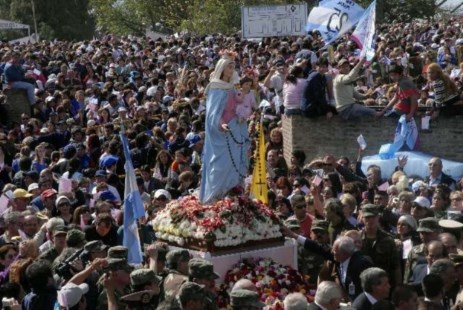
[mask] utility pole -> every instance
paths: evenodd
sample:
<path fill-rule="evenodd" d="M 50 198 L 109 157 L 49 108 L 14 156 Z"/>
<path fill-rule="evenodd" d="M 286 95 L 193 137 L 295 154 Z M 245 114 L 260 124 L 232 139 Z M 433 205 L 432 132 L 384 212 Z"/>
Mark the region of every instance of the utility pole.
<path fill-rule="evenodd" d="M 34 25 L 35 39 L 37 41 L 39 40 L 38 36 L 37 27 L 37 22 L 35 12 L 35 4 L 34 0 L 31 0 L 31 2 L 32 12 Z"/>

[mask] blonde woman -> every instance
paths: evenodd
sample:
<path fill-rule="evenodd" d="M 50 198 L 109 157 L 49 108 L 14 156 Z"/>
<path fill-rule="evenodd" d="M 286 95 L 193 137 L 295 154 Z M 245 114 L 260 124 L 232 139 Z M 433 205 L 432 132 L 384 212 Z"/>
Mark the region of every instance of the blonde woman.
<path fill-rule="evenodd" d="M 461 106 L 460 98 L 456 84 L 454 83 L 446 73 L 444 73 L 439 64 L 435 63 L 431 63 L 427 69 L 427 75 L 429 83 L 428 85 L 429 89 L 433 91 L 435 95 L 434 103 L 433 108 L 431 112 L 433 118 L 437 118 L 441 113 L 447 116 L 460 114 L 463 112 L 463 108 Z"/>

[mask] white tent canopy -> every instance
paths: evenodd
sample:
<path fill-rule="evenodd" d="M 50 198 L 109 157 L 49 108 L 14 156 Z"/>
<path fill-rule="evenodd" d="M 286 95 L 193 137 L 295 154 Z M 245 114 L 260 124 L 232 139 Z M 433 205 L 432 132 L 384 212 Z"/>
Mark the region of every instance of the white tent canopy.
<path fill-rule="evenodd" d="M 31 26 L 24 24 L 22 24 L 11 21 L 0 19 L 0 29 L 28 29 L 29 31 L 30 27 Z"/>

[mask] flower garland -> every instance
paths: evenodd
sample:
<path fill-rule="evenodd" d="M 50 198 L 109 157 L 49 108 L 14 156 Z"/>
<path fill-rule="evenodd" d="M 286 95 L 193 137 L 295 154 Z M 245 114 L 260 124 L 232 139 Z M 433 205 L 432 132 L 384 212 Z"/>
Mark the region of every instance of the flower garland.
<path fill-rule="evenodd" d="M 268 310 L 283 310 L 283 299 L 290 293 L 298 292 L 306 296 L 308 302 L 314 302 L 315 287 L 311 287 L 308 283 L 308 277 L 301 274 L 296 270 L 288 266 L 284 266 L 275 262 L 269 258 L 246 258 L 239 262 L 230 270 L 226 273 L 224 282 L 220 287 L 218 291 L 218 300 L 219 308 L 226 308 L 230 303 L 229 293 L 234 284 L 239 280 L 245 278 L 253 282 L 256 286 L 262 302 L 266 303 Z"/>
<path fill-rule="evenodd" d="M 163 210 L 158 212 L 153 222 L 153 227 L 157 238 L 176 243 L 182 247 L 190 239 L 213 241 L 215 246 L 220 247 L 234 246 L 251 241 L 271 239 L 281 237 L 279 219 L 270 208 L 259 201 L 252 200 L 248 197 L 234 190 L 235 197 L 230 195 L 212 205 L 201 205 L 198 198 L 194 196 L 187 196 L 179 200 L 170 202 Z"/>

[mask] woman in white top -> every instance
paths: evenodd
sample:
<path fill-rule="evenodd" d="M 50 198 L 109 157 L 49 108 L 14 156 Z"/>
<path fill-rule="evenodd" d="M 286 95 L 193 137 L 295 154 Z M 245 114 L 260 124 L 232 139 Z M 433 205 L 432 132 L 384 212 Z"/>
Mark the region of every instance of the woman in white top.
<path fill-rule="evenodd" d="M 303 78 L 303 69 L 298 66 L 294 66 L 290 71 L 283 86 L 283 104 L 285 108 L 285 115 L 289 116 L 292 115 L 297 115 L 301 114 L 301 108 L 302 100 L 305 89 L 307 85 L 307 80 Z"/>

